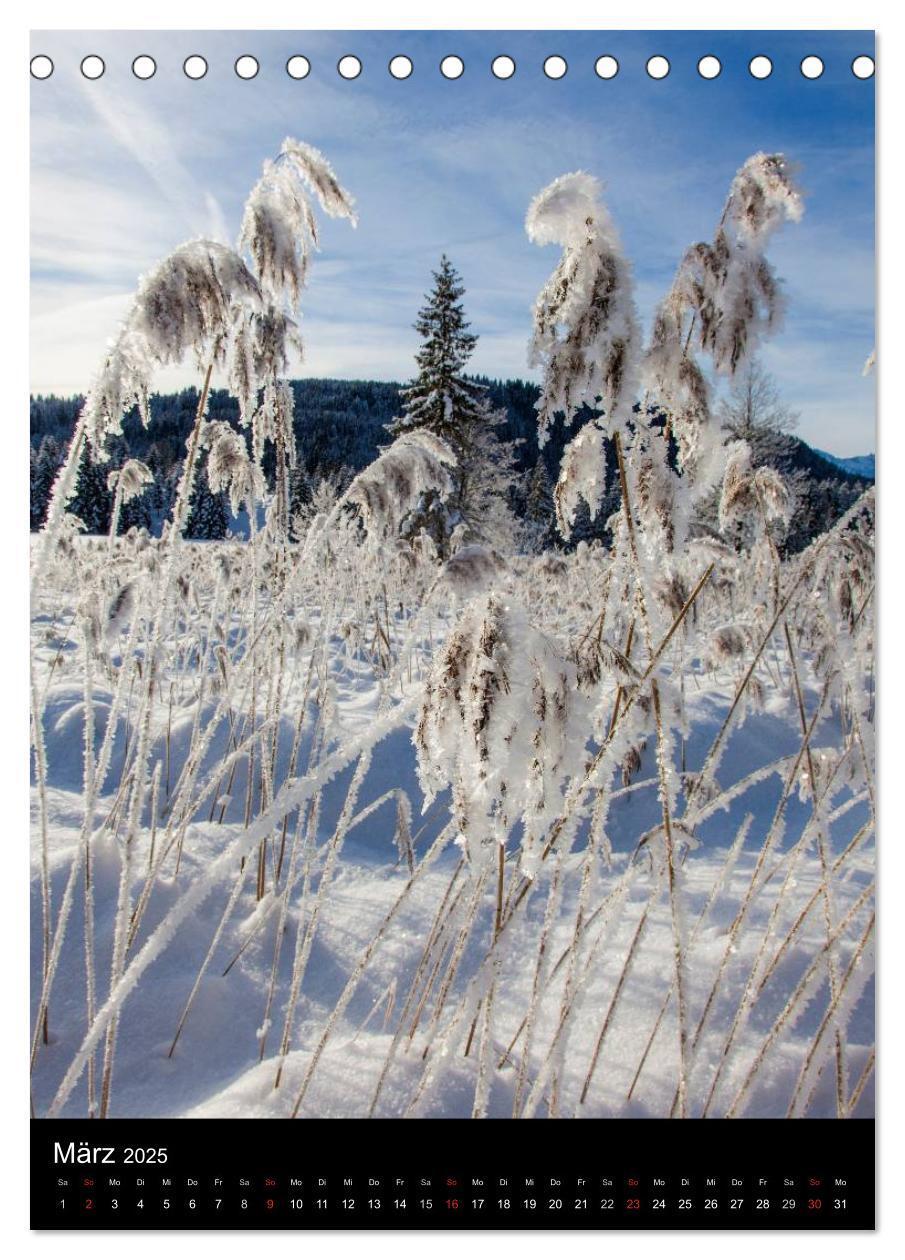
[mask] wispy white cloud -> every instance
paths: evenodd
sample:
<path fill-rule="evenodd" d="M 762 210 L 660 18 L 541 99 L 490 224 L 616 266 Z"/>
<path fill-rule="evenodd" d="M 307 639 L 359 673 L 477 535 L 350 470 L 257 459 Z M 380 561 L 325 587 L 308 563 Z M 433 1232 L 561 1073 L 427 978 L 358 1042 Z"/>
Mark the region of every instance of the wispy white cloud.
<path fill-rule="evenodd" d="M 32 173 L 31 256 L 33 273 L 40 277 L 53 277 L 62 285 L 75 276 L 81 283 L 97 284 L 99 290 L 133 283 L 138 274 L 178 240 L 168 208 L 156 195 L 137 196 L 133 188 L 108 184 L 81 173 L 74 174 L 45 167 Z"/>
<path fill-rule="evenodd" d="M 83 392 L 87 389 L 92 371 L 101 358 L 105 345 L 114 334 L 128 306 L 132 294 L 123 292 L 97 296 L 94 287 L 74 286 L 62 290 L 57 287 L 33 286 L 30 332 L 33 392 L 65 394 Z M 35 364 L 39 365 L 39 374 L 35 374 Z"/>

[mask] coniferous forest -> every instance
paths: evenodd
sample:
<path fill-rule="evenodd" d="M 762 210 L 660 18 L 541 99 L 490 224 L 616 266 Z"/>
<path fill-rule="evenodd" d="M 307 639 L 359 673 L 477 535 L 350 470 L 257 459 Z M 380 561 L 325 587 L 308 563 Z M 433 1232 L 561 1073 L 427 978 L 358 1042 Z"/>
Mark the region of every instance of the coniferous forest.
<path fill-rule="evenodd" d="M 318 379 L 291 380 L 295 404 L 293 424 L 299 464 L 290 476 L 292 512 L 305 511 L 323 480 L 340 494 L 355 474 L 370 464 L 391 438 L 391 429 L 401 410 L 403 385 L 395 382 Z M 124 419 L 122 435 L 109 443 L 109 463 L 99 467 L 84 457 L 71 511 L 84 522 L 87 533 L 108 533 L 114 496 L 107 483 L 108 473 L 129 459 L 140 459 L 150 470 L 154 478 L 138 497 L 122 506 L 118 533 L 137 527 L 157 536 L 171 510 L 187 441 L 198 405 L 199 390 L 188 388 L 177 393 L 152 395 L 147 427 L 134 410 Z M 493 380 L 477 377 L 474 382 L 486 389 L 491 406 L 504 416 L 495 436 L 514 449 L 514 473 L 508 493 L 514 517 L 536 527 L 527 531 L 534 547 L 569 548 L 580 540 L 607 539 L 606 522 L 619 499 L 614 475 L 609 478 L 609 505 L 592 521 L 585 506 L 568 541 L 555 530 L 548 501 L 569 434 L 579 424 L 558 427 L 542 450 L 538 449 L 536 411 L 539 387 L 527 380 Z M 791 433 L 783 436 L 779 453 L 771 452 L 770 462 L 795 478 L 800 489 L 798 514 L 783 546 L 798 551 L 847 509 L 870 481 L 838 467 Z M 52 487 L 84 402 L 83 397 L 32 396 L 30 407 L 30 528 L 35 532 L 43 523 Z M 232 517 L 225 493 L 212 493 L 205 479 L 199 479 L 186 532 L 187 538 L 215 540 L 247 533 L 247 519 Z M 239 403 L 226 389 L 210 391 L 210 413 L 236 423 Z M 263 473 L 272 483 L 274 467 L 273 453 L 264 452 Z"/>

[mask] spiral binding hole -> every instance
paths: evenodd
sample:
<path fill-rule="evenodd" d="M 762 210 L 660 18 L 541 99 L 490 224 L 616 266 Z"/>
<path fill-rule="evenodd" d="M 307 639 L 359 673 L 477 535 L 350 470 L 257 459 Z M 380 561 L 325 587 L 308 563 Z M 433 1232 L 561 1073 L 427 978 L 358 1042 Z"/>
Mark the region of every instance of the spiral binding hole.
<path fill-rule="evenodd" d="M 294 79 L 299 80 L 306 78 L 310 72 L 311 68 L 310 61 L 303 55 L 297 54 L 290 57 L 286 63 L 286 71 L 289 76 Z"/>
<path fill-rule="evenodd" d="M 341 57 L 337 65 L 337 70 L 341 77 L 347 80 L 352 80 L 357 78 L 361 74 L 362 68 L 362 61 L 355 55 L 348 54 Z"/>
<path fill-rule="evenodd" d="M 390 75 L 397 80 L 404 80 L 411 76 L 413 69 L 413 64 L 410 58 L 404 55 L 396 55 L 390 61 L 388 67 Z"/>
<path fill-rule="evenodd" d="M 187 57 L 183 63 L 183 72 L 189 79 L 198 80 L 204 78 L 208 71 L 208 64 L 206 60 L 202 55 L 194 54 Z"/>
<path fill-rule="evenodd" d="M 52 59 L 44 55 L 37 55 L 31 58 L 29 67 L 31 76 L 36 79 L 40 80 L 44 80 L 48 78 L 53 74 L 54 66 Z"/>
<path fill-rule="evenodd" d="M 131 68 L 134 76 L 141 80 L 147 80 L 153 77 L 156 72 L 157 68 L 156 62 L 154 58 L 148 55 L 139 55 L 133 60 Z"/>
<path fill-rule="evenodd" d="M 856 77 L 863 80 L 873 77 L 875 70 L 875 63 L 872 57 L 865 55 L 861 55 L 854 59 L 851 66 L 852 72 Z"/>
<path fill-rule="evenodd" d="M 260 66 L 258 60 L 253 56 L 245 54 L 236 59 L 234 66 L 235 72 L 238 77 L 244 80 L 249 80 L 255 78 L 259 72 Z"/>
<path fill-rule="evenodd" d="M 92 81 L 100 79 L 103 75 L 105 71 L 105 64 L 102 58 L 96 55 L 88 55 L 82 59 L 80 66 L 80 70 L 83 77 Z"/>

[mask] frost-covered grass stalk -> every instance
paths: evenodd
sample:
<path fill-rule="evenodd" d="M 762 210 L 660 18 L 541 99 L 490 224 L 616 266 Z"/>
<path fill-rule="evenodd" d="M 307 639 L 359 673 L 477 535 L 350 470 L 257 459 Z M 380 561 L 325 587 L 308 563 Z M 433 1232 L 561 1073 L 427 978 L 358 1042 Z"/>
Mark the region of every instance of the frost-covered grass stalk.
<path fill-rule="evenodd" d="M 867 494 L 801 555 L 784 559 L 781 543 L 795 504 L 779 472 L 754 466 L 745 443 L 724 444 L 711 405 L 719 376 L 731 380 L 780 317 L 779 286 L 765 255 L 771 235 L 803 209 L 785 158 L 755 154 L 736 175 L 712 240 L 687 250 L 645 345 L 626 260 L 599 181 L 582 171 L 561 177 L 533 199 L 526 226 L 534 243 L 559 246 L 562 257 L 537 300 L 529 353 L 542 373 L 539 431 L 578 418 L 554 494 L 558 528 L 567 537 L 583 499 L 594 515 L 615 483 L 620 503 L 607 525 L 611 543 L 529 556 L 470 542 L 441 559 L 429 536 L 400 537 L 400 526 L 427 492 L 448 493 L 456 460 L 449 443 L 421 428 L 408 429 L 331 501 L 290 531 L 287 480 L 294 453 L 289 366 L 299 302 L 319 236 L 313 208 L 355 222 L 351 199 L 317 150 L 288 140 L 250 195 L 236 252 L 206 241 L 186 244 L 146 277 L 88 397 L 34 554 L 32 695 L 36 809 L 36 975 L 32 1053 L 37 1114 L 422 1115 L 500 1116 L 849 1114 L 870 1107 L 873 785 L 873 495 Z M 161 539 L 116 530 L 121 507 L 145 485 L 147 469 L 131 460 L 114 480 L 114 522 L 107 538 L 83 537 L 67 510 L 86 445 L 97 459 L 133 403 L 147 416 L 154 370 L 194 354 L 204 385 L 171 518 Z M 195 544 L 183 537 L 199 477 L 249 516 L 249 541 Z M 224 370 L 241 405 L 238 428 L 206 411 L 212 373 Z M 708 495 L 718 503 L 716 527 L 701 527 L 696 510 Z"/>

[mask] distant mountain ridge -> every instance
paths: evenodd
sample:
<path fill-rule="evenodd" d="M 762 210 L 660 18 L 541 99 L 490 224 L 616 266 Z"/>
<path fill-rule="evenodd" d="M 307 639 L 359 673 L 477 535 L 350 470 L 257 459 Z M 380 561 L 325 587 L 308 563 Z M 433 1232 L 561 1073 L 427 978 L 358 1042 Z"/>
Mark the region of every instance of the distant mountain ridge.
<path fill-rule="evenodd" d="M 871 481 L 875 480 L 875 457 L 873 453 L 851 457 L 839 457 L 812 447 L 820 457 L 851 474 Z"/>

